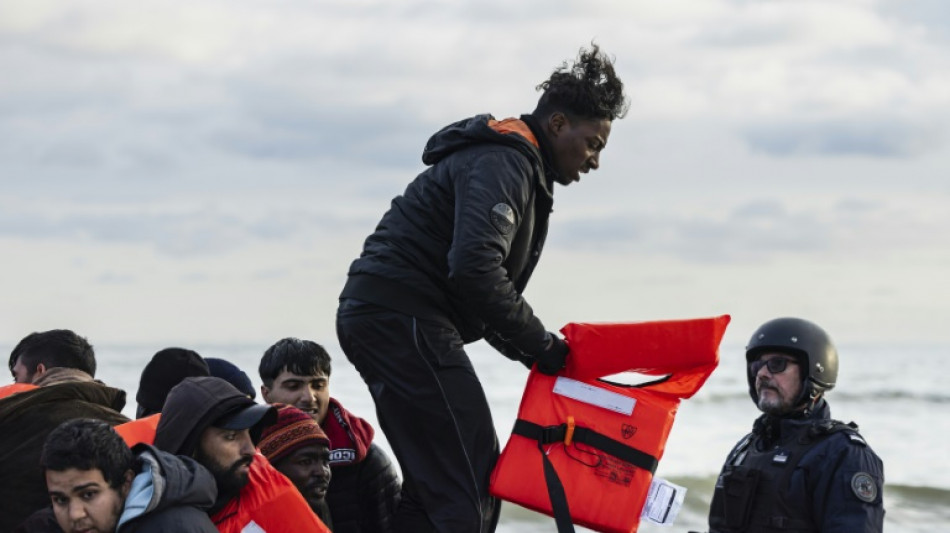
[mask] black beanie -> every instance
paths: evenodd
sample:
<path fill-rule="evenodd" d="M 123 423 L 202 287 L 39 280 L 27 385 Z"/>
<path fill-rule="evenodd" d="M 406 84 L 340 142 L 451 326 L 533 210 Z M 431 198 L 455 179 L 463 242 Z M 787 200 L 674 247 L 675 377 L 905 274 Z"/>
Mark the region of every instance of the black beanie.
<path fill-rule="evenodd" d="M 140 412 L 147 414 L 156 413 L 161 411 L 169 391 L 187 377 L 209 376 L 210 372 L 206 362 L 197 352 L 182 348 L 167 348 L 157 352 L 146 366 L 142 373 L 136 397 Z"/>
<path fill-rule="evenodd" d="M 205 358 L 211 376 L 221 378 L 227 381 L 252 399 L 256 399 L 256 393 L 253 385 L 246 373 L 232 363 L 226 360 L 217 358 Z"/>

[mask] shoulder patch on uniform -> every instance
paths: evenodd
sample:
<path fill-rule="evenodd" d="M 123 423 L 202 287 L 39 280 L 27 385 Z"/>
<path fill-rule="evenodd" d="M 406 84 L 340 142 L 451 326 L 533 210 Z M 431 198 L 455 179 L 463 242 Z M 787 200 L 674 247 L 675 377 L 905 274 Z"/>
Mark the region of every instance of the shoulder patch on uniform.
<path fill-rule="evenodd" d="M 865 440 L 859 434 L 853 433 L 848 433 L 848 438 L 849 436 L 850 441 L 860 444 L 864 446 L 868 446 Z"/>
<path fill-rule="evenodd" d="M 490 215 L 491 221 L 494 227 L 500 232 L 505 235 L 509 234 L 514 227 L 515 221 L 515 217 L 513 209 L 508 204 L 502 203 L 498 203 L 492 207 Z"/>
<path fill-rule="evenodd" d="M 871 475 L 865 472 L 858 472 L 851 478 L 851 487 L 853 492 L 858 499 L 865 502 L 870 503 L 876 500 L 878 492 L 878 487 Z"/>

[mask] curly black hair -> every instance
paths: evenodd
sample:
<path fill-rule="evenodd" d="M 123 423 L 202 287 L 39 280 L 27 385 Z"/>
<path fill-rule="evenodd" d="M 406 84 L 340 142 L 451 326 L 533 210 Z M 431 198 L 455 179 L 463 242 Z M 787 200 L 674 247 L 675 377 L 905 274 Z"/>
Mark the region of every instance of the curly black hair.
<path fill-rule="evenodd" d="M 623 91 L 623 83 L 616 75 L 612 60 L 602 53 L 598 45 L 592 43 L 590 50 L 581 49 L 575 62 L 571 66 L 567 61 L 553 72 L 549 79 L 537 86 L 537 90 L 544 90 L 539 100 L 534 115 L 541 116 L 558 111 L 571 115 L 589 119 L 607 119 L 612 121 L 625 116 L 629 106 L 628 101 Z"/>
<path fill-rule="evenodd" d="M 78 418 L 64 422 L 54 429 L 48 436 L 43 447 L 39 463 L 42 469 L 60 472 L 73 468 L 80 470 L 90 470 L 97 469 L 101 471 L 104 479 L 113 489 L 118 489 L 125 481 L 126 472 L 133 468 L 133 454 L 124 441 L 109 424 L 101 420 Z"/>

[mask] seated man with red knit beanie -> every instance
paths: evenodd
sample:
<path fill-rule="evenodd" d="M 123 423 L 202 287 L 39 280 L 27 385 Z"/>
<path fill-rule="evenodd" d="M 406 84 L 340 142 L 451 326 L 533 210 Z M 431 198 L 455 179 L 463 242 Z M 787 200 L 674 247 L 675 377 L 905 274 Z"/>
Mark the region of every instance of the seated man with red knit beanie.
<path fill-rule="evenodd" d="M 225 380 L 214 377 L 189 377 L 171 389 L 163 407 L 155 436 L 154 447 L 169 453 L 192 457 L 213 474 L 218 491 L 217 500 L 208 513 L 220 533 L 247 533 L 252 532 L 283 533 L 329 533 L 329 529 L 320 521 L 292 483 L 275 469 L 265 457 L 255 449 L 264 428 L 276 420 L 276 410 L 270 406 L 257 404 Z"/>
<path fill-rule="evenodd" d="M 332 530 L 331 514 L 325 499 L 331 479 L 330 458 L 330 441 L 317 422 L 308 414 L 293 406 L 282 404 L 276 404 L 278 414 L 276 423 L 264 428 L 258 449 L 271 463 L 274 467 L 292 481 L 317 516 Z"/>

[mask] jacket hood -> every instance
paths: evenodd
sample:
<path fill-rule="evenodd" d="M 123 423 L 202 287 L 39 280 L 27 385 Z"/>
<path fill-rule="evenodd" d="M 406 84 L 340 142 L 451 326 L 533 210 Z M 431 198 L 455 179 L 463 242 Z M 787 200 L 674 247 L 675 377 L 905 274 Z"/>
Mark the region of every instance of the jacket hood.
<path fill-rule="evenodd" d="M 83 402 L 111 409 L 121 421 L 118 424 L 129 420 L 120 414 L 126 403 L 126 391 L 107 386 L 97 381 L 68 381 L 48 385 L 25 391 L 0 400 L 0 412 L 8 411 L 14 413 L 31 406 L 35 406 L 47 403 L 70 402 Z"/>
<path fill-rule="evenodd" d="M 177 455 L 192 456 L 202 432 L 221 418 L 257 404 L 224 379 L 213 377 L 189 377 L 171 389 L 162 410 L 161 418 L 156 429 L 155 448 Z M 272 409 L 269 415 L 261 418 L 259 422 L 250 428 L 252 438 L 256 444 L 263 427 L 272 423 L 276 417 L 276 411 Z"/>
<path fill-rule="evenodd" d="M 52 367 L 33 383 L 38 386 L 46 386 L 65 383 L 86 382 L 91 382 L 96 381 L 91 375 L 84 371 L 79 369 L 66 367 Z"/>
<path fill-rule="evenodd" d="M 334 467 L 362 462 L 366 457 L 374 436 L 374 430 L 370 423 L 346 410 L 336 399 L 331 398 L 327 415 L 322 427 L 330 441 L 330 447 L 331 453 L 330 464 Z"/>
<path fill-rule="evenodd" d="M 217 493 L 215 482 L 211 473 L 191 458 L 176 456 L 159 450 L 146 444 L 140 444 L 134 448 L 138 466 L 138 472 L 133 481 L 125 503 L 125 507 L 118 523 L 117 531 L 121 531 L 124 525 L 142 516 L 169 508 L 181 506 L 194 507 L 205 511 L 213 506 Z"/>
<path fill-rule="evenodd" d="M 500 123 L 524 123 L 516 119 L 507 119 L 503 121 L 496 121 L 491 114 L 482 114 L 473 117 L 461 120 L 446 126 L 430 137 L 423 151 L 422 160 L 426 165 L 432 165 L 443 159 L 454 152 L 464 149 L 473 145 L 486 143 L 507 145 L 516 148 L 532 159 L 541 160 L 537 140 L 527 127 L 500 128 L 496 125 Z"/>

